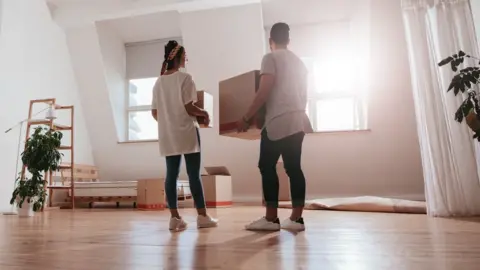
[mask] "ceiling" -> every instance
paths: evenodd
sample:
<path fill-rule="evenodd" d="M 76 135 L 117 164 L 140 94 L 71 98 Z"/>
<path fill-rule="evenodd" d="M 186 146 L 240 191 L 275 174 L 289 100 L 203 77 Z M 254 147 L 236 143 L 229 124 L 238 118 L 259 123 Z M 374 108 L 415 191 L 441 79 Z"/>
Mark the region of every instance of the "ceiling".
<path fill-rule="evenodd" d="M 46 0 L 46 1 L 54 4 L 60 7 L 67 5 L 78 4 L 86 4 L 90 5 L 101 4 L 105 3 L 112 2 L 123 4 L 134 4 L 150 2 L 158 4 L 167 4 L 178 3 L 188 1 L 196 1 L 194 0 Z"/>
<path fill-rule="evenodd" d="M 262 1 L 263 16 L 265 26 L 270 26 L 279 21 L 283 21 L 289 23 L 290 25 L 307 24 L 318 23 L 330 21 L 341 21 L 350 19 L 359 10 L 359 6 L 369 4 L 369 0 L 271 0 L 267 1 Z"/>
<path fill-rule="evenodd" d="M 209 9 L 253 3 L 258 3 L 262 0 L 46 0 L 53 13 L 53 17 L 58 24 L 65 28 L 75 27 L 89 23 L 107 20 L 118 19 L 129 17 L 138 17 L 146 14 L 161 13 L 167 11 L 172 11 L 185 12 L 205 9 Z"/>
<path fill-rule="evenodd" d="M 328 21 L 342 21 L 347 20 L 356 14 L 360 5 L 368 5 L 370 0 L 263 0 L 262 3 L 264 25 L 268 27 L 279 21 L 285 21 L 292 25 L 320 23 Z M 137 42 L 168 38 L 181 36 L 180 19 L 180 15 L 179 11 L 162 11 L 147 14 L 104 20 L 98 23 L 110 28 L 113 31 L 126 43 Z M 89 2 L 94 0 L 55 0 L 58 1 L 84 1 Z M 108 0 L 96 0 L 99 1 L 110 1 Z M 220 0 L 223 1 L 228 2 L 228 0 Z M 195 1 L 202 2 L 197 0 L 192 0 Z"/>
<path fill-rule="evenodd" d="M 181 37 L 180 18 L 180 13 L 176 11 L 165 11 L 167 12 L 156 13 L 138 16 L 102 21 L 97 23 L 109 28 L 113 31 L 126 43 L 138 42 L 145 41 L 175 37 Z"/>

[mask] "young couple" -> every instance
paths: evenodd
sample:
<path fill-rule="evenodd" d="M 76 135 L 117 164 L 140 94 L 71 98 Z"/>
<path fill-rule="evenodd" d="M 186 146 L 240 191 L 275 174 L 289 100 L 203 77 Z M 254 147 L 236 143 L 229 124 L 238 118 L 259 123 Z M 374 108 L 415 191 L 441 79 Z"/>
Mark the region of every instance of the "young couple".
<path fill-rule="evenodd" d="M 307 69 L 301 60 L 287 48 L 289 43 L 289 26 L 284 23 L 277 23 L 272 27 L 270 35 L 270 47 L 272 52 L 264 56 L 262 61 L 260 85 L 255 98 L 249 110 L 237 124 L 238 132 L 246 132 L 255 114 L 265 105 L 266 110 L 265 123 L 261 134 L 259 167 L 261 175 L 266 212 L 265 216 L 247 225 L 245 229 L 256 231 L 276 231 L 282 229 L 300 231 L 306 230 L 302 216 L 305 201 L 306 185 L 301 166 L 301 156 L 303 140 L 306 133 L 312 132 L 312 128 L 306 112 L 307 96 Z M 186 53 L 184 48 L 175 41 L 170 41 L 165 47 L 165 55 L 161 75 L 157 81 L 153 90 L 152 114 L 158 123 L 160 151 L 161 155 L 166 157 L 167 171 L 165 186 L 167 201 L 171 216 L 169 228 L 176 231 L 184 230 L 188 225 L 180 216 L 177 209 L 177 188 L 176 183 L 179 173 L 181 157 L 184 156 L 192 194 L 198 214 L 197 223 L 198 228 L 216 227 L 219 221 L 207 215 L 200 173 L 201 163 L 199 126 L 195 117 L 202 117 L 209 121 L 209 114 L 195 105 L 197 97 L 196 88 L 191 75 L 180 71 L 185 65 Z M 290 217 L 280 224 L 277 211 L 278 205 L 279 182 L 276 170 L 276 165 L 281 155 L 285 168 L 290 180 L 291 196 L 293 209 Z"/>

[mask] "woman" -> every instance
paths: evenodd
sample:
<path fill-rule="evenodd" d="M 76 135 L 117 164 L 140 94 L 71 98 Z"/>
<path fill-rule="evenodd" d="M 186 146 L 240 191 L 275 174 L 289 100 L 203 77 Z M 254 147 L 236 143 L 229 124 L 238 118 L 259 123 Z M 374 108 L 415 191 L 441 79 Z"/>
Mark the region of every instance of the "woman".
<path fill-rule="evenodd" d="M 214 219 L 207 215 L 200 173 L 201 163 L 199 128 L 196 117 L 203 117 L 209 123 L 209 114 L 195 105 L 197 98 L 197 91 L 191 75 L 178 70 L 185 67 L 186 54 L 184 47 L 172 40 L 165 47 L 165 55 L 161 75 L 154 86 L 152 104 L 152 114 L 158 124 L 158 129 L 160 149 L 160 154 L 166 158 L 167 173 L 165 183 L 165 188 L 167 203 L 171 213 L 171 217 L 169 226 L 170 230 L 180 231 L 186 229 L 187 223 L 181 218 L 177 209 L 178 205 L 177 196 L 177 180 L 179 173 L 182 154 L 185 158 L 187 173 L 189 178 L 190 188 L 198 213 L 197 228 L 217 227 L 218 220 Z"/>

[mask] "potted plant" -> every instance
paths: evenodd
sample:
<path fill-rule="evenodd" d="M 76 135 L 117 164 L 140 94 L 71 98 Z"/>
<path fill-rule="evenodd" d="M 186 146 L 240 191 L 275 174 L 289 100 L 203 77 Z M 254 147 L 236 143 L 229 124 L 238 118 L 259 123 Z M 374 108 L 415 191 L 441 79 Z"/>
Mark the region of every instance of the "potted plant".
<path fill-rule="evenodd" d="M 46 190 L 47 181 L 45 179 L 44 175 L 50 171 L 56 171 L 60 164 L 62 155 L 59 150 L 63 133 L 42 127 L 37 127 L 32 135 L 26 142 L 25 149 L 21 155 L 21 159 L 23 164 L 30 175 L 23 178 L 19 177 L 16 183 L 16 187 L 13 192 L 10 204 L 16 204 L 19 210 L 19 215 L 24 216 L 32 216 L 34 211 L 38 211 L 42 209 L 46 200 L 47 195 Z"/>
<path fill-rule="evenodd" d="M 466 97 L 458 109 L 455 114 L 455 120 L 460 123 L 465 119 L 467 124 L 474 133 L 473 138 L 480 141 L 480 108 L 478 98 L 478 94 L 475 90 L 474 87 L 480 83 L 480 59 L 467 54 L 460 50 L 459 52 L 442 60 L 438 65 L 441 66 L 450 65 L 452 71 L 456 73 L 452 79 L 447 91 L 453 90 L 456 97 L 459 93 L 466 94 Z M 464 63 L 466 58 L 469 59 L 473 59 L 475 64 L 466 65 L 463 69 L 458 69 Z"/>

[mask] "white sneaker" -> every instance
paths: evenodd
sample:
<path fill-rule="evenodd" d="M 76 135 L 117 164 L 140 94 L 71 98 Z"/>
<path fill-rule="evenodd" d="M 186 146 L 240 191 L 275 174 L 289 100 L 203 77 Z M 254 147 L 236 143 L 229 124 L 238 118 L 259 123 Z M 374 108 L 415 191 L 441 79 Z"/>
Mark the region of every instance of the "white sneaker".
<path fill-rule="evenodd" d="M 207 215 L 208 216 L 204 216 L 200 215 L 197 218 L 197 228 L 208 228 L 217 227 L 218 225 L 218 219 L 215 219 Z"/>
<path fill-rule="evenodd" d="M 289 217 L 288 219 L 282 222 L 281 224 L 281 228 L 285 230 L 296 232 L 298 232 L 305 231 L 305 227 L 303 218 L 300 218 L 295 221 L 292 221 Z"/>
<path fill-rule="evenodd" d="M 274 222 L 269 221 L 264 217 L 261 218 L 245 226 L 246 230 L 255 231 L 279 231 L 280 229 L 280 225 L 278 217 Z"/>
<path fill-rule="evenodd" d="M 180 219 L 173 217 L 171 217 L 169 225 L 169 230 L 176 231 L 182 231 L 186 229 L 187 228 L 187 224 L 184 220 L 180 218 Z"/>

